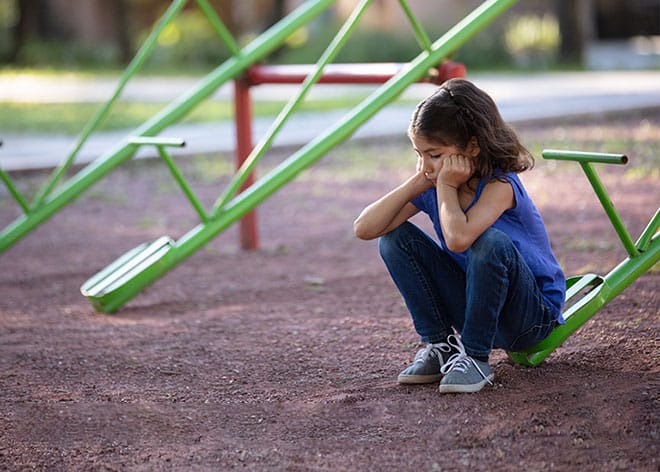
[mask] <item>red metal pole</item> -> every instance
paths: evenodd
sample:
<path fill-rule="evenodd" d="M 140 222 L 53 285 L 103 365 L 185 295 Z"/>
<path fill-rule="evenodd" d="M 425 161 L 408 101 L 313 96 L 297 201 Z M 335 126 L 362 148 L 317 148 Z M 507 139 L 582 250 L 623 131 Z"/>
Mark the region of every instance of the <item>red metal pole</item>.
<path fill-rule="evenodd" d="M 238 169 L 253 150 L 252 135 L 252 103 L 249 88 L 261 84 L 291 84 L 302 83 L 314 69 L 314 65 L 256 65 L 250 66 L 244 77 L 234 80 L 235 119 L 237 144 L 236 149 L 236 163 Z M 407 64 L 385 63 L 373 63 L 371 64 L 329 64 L 318 82 L 329 84 L 372 84 L 385 83 L 404 68 Z M 243 250 L 257 250 L 259 243 L 258 238 L 256 210 L 252 210 L 240 220 L 240 242 Z M 427 77 L 423 81 L 439 84 L 454 77 L 466 77 L 466 70 L 463 64 L 446 61 L 441 64 Z M 250 174 L 239 190 L 242 191 L 254 183 L 254 175 Z"/>
<path fill-rule="evenodd" d="M 253 150 L 252 134 L 252 104 L 250 94 L 250 85 L 247 80 L 243 78 L 234 80 L 235 121 L 236 129 L 236 165 L 238 169 Z M 240 238 L 241 248 L 245 250 L 257 250 L 259 245 L 257 227 L 256 208 L 243 217 L 240 221 Z M 250 174 L 240 189 L 241 191 L 253 184 L 254 180 L 253 174 Z"/>
<path fill-rule="evenodd" d="M 328 64 L 318 82 L 325 84 L 380 84 L 386 82 L 408 66 L 404 63 L 368 63 L 364 64 Z M 247 79 L 251 86 L 263 84 L 291 84 L 302 83 L 308 75 L 314 71 L 315 66 L 303 64 L 297 65 L 267 65 L 257 64 L 250 67 L 247 72 Z M 434 69 L 436 70 L 422 81 L 439 84 L 454 77 L 466 77 L 466 69 L 463 64 L 449 61 L 445 61 Z"/>

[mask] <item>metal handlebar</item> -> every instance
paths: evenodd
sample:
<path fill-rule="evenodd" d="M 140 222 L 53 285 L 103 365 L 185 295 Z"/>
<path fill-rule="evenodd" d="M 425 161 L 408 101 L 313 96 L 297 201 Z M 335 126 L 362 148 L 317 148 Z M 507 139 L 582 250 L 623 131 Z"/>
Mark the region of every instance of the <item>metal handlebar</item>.
<path fill-rule="evenodd" d="M 579 162 L 606 163 L 607 164 L 626 164 L 628 161 L 628 157 L 623 154 L 600 153 L 576 151 L 562 150 L 547 149 L 542 151 L 542 155 L 544 159 L 563 160 L 567 160 Z"/>

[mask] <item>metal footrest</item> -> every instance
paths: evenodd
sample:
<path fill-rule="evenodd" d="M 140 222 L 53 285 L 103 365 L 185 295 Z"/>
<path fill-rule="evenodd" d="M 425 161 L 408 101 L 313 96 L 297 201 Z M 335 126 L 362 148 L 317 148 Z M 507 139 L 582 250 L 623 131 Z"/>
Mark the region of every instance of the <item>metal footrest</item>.
<path fill-rule="evenodd" d="M 150 243 L 145 243 L 127 252 L 110 265 L 100 271 L 83 284 L 80 289 L 82 294 L 87 297 L 98 311 L 109 312 L 114 312 L 135 293 L 152 280 L 155 273 L 160 273 L 166 270 L 168 256 L 174 244 L 171 238 L 164 236 Z"/>
<path fill-rule="evenodd" d="M 604 278 L 596 274 L 591 273 L 582 275 L 569 277 L 566 282 L 566 292 L 565 301 L 567 304 L 573 300 L 578 294 L 588 287 L 594 287 L 599 285 L 604 281 Z"/>

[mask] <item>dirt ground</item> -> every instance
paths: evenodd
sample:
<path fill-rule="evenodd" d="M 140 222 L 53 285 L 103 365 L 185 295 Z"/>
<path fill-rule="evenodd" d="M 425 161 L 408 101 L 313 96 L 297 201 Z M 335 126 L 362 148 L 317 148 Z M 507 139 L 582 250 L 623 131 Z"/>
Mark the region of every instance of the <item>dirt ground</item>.
<path fill-rule="evenodd" d="M 410 361 L 419 346 L 408 315 L 376 252 L 376 244 L 355 239 L 351 224 L 360 209 L 402 178 L 406 154 L 399 162 L 399 170 L 374 165 L 355 168 L 345 156 L 363 152 L 350 145 L 336 151 L 264 203 L 258 211 L 261 248 L 253 253 L 238 250 L 237 231 L 233 227 L 112 315 L 98 314 L 79 292 L 79 285 L 130 248 L 165 234 L 178 238 L 196 224 L 194 213 L 158 163 L 131 163 L 123 167 L 0 256 L 0 470 L 262 470 L 287 471 L 592 470 L 658 471 L 660 409 L 659 272 L 654 269 L 637 280 L 535 369 L 512 365 L 502 351 L 492 355 L 496 384 L 477 394 L 439 395 L 437 385 L 398 386 L 396 376 Z M 523 178 L 546 221 L 557 254 L 567 273 L 606 272 L 626 256 L 578 165 L 540 164 Z M 634 240 L 650 217 L 660 197 L 657 177 L 598 167 L 600 173 Z M 219 194 L 211 161 L 205 160 L 185 168 L 206 205 Z M 5 226 L 18 212 L 4 194 L 0 208 L 0 222 Z M 42 175 L 19 176 L 19 184 L 28 190 Z M 378 146 L 371 146 L 370 155 L 378 156 Z"/>

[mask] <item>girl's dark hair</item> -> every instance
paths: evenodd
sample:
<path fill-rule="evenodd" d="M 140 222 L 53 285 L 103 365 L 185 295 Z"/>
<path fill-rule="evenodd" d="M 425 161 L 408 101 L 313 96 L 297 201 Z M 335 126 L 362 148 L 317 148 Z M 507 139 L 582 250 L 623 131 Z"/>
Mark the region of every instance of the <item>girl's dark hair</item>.
<path fill-rule="evenodd" d="M 479 177 L 493 176 L 496 170 L 518 173 L 533 168 L 534 158 L 527 148 L 521 143 L 514 130 L 504 122 L 492 98 L 485 92 L 467 80 L 457 78 L 446 81 L 429 97 L 420 103 L 413 114 L 408 131 L 409 136 L 418 136 L 445 146 L 453 145 L 466 150 L 471 139 L 476 138 L 480 151 L 475 164 L 475 174 Z"/>

